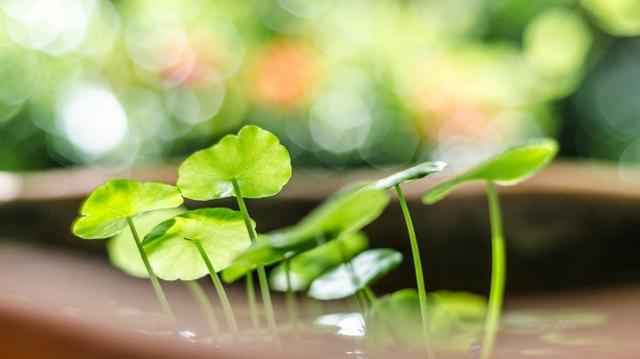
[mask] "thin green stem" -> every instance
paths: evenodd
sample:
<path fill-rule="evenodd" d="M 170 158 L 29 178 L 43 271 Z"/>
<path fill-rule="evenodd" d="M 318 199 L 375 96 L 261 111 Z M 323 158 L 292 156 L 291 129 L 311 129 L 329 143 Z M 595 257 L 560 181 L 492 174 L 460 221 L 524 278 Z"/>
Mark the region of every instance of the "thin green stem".
<path fill-rule="evenodd" d="M 239 331 L 235 317 L 230 303 L 223 285 L 207 254 L 199 240 L 192 240 L 206 265 L 210 275 L 210 277 L 221 302 L 226 318 L 230 331 L 235 341 L 239 341 Z"/>
<path fill-rule="evenodd" d="M 140 255 L 144 264 L 148 274 L 158 300 L 165 314 L 170 320 L 174 326 L 176 322 L 175 317 L 168 302 L 167 298 L 164 292 L 156 275 L 151 266 L 145 251 L 142 245 L 142 242 L 139 236 L 134 223 L 131 217 L 127 217 L 127 221 Z"/>
<path fill-rule="evenodd" d="M 363 292 L 371 305 L 377 301 L 377 298 L 375 294 L 371 289 L 369 286 L 364 286 L 363 291 Z"/>
<path fill-rule="evenodd" d="M 400 185 L 395 185 L 395 190 L 397 194 L 405 221 L 409 237 L 415 274 L 418 293 L 424 338 L 428 357 L 432 359 L 435 359 L 435 351 L 432 344 L 431 337 L 430 323 L 426 288 L 423 273 L 420 252 L 414 226 L 407 203 Z"/>
<path fill-rule="evenodd" d="M 487 182 L 487 194 L 491 227 L 492 266 L 491 277 L 491 283 L 487 314 L 485 320 L 483 341 L 481 351 L 481 359 L 490 359 L 491 357 L 499 326 L 504 295 L 506 276 L 506 257 L 504 239 L 502 229 L 502 219 L 499 202 L 495 186 L 493 182 Z"/>
<path fill-rule="evenodd" d="M 216 343 L 220 334 L 220 329 L 216 318 L 214 309 L 205 292 L 197 281 L 186 281 L 185 284 L 204 313 L 210 328 L 212 337 L 214 343 Z"/>
<path fill-rule="evenodd" d="M 257 308 L 255 291 L 252 272 L 248 272 L 245 276 L 246 291 L 251 321 L 258 341 L 262 341 L 262 332 Z"/>
<path fill-rule="evenodd" d="M 273 306 L 271 299 L 268 282 L 265 269 L 263 265 L 258 265 L 256 270 L 258 275 L 258 280 L 263 304 L 266 314 L 269 330 L 277 347 L 280 348 L 281 344 L 278 332 Z M 239 208 L 252 243 L 257 242 L 257 234 L 253 226 L 247 209 L 244 200 L 239 183 L 235 178 L 232 182 L 234 188 L 234 192 L 237 202 Z"/>
<path fill-rule="evenodd" d="M 296 296 L 292 288 L 291 282 L 290 267 L 290 259 L 286 258 L 283 263 L 284 271 L 285 269 L 286 287 L 286 304 L 290 322 L 292 323 L 292 327 L 297 336 L 298 328 L 298 312 L 297 301 Z"/>

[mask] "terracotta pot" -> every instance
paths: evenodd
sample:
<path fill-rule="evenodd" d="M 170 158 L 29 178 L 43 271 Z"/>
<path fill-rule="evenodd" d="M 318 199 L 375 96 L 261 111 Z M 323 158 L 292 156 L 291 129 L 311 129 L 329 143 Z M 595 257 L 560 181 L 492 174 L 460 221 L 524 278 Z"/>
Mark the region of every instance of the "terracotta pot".
<path fill-rule="evenodd" d="M 161 358 L 282 356 L 261 345 L 247 342 L 241 345 L 224 344 L 218 348 L 206 343 L 208 328 L 190 294 L 178 283 L 165 283 L 184 332 L 180 335 L 168 334 L 148 282 L 129 278 L 109 266 L 100 241 L 81 241 L 70 237 L 69 227 L 85 194 L 112 176 L 175 182 L 175 165 L 122 173 L 106 174 L 91 170 L 67 170 L 24 175 L 0 175 L 0 358 L 63 357 L 148 357 Z M 632 304 L 640 299 L 640 290 L 632 284 L 640 275 L 640 174 L 627 172 L 622 182 L 617 168 L 603 165 L 564 162 L 556 164 L 519 186 L 500 189 L 508 251 L 508 309 L 522 308 L 556 310 L 578 307 L 598 313 L 606 319 L 596 326 L 563 330 L 542 328 L 534 335 L 502 335 L 495 357 L 524 358 L 539 353 L 544 358 L 636 358 L 640 353 L 633 335 L 639 329 L 640 315 Z M 465 186 L 437 205 L 424 207 L 418 198 L 424 189 L 443 178 L 437 177 L 407 184 L 405 188 L 421 243 L 429 288 L 487 292 L 490 264 L 488 214 L 481 184 Z M 297 174 L 281 194 L 272 198 L 249 202 L 249 208 L 262 232 L 296 222 L 323 199 L 346 184 L 379 177 L 379 172 L 354 172 L 343 173 Z M 399 207 L 394 201 L 380 219 L 367 228 L 372 247 L 390 246 L 408 253 L 408 245 Z M 321 331 L 305 331 L 304 357 L 339 357 L 355 346 L 352 340 L 324 336 Z M 380 293 L 414 285 L 411 263 L 407 260 L 403 266 L 374 288 Z M 241 285 L 230 290 L 241 321 L 247 321 Z M 232 200 L 212 203 L 187 203 L 191 207 L 207 205 L 234 206 Z M 338 310 L 340 304 L 328 304 L 323 311 Z M 280 318 L 287 318 L 276 295 Z M 551 336 L 553 345 L 539 340 L 543 335 Z"/>

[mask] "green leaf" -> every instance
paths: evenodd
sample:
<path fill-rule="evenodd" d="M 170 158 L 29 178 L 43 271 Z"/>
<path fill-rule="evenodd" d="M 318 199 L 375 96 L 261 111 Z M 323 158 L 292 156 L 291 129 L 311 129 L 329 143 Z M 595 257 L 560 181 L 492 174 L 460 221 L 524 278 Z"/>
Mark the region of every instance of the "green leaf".
<path fill-rule="evenodd" d="M 208 274 L 208 270 L 194 242 L 199 240 L 217 272 L 225 269 L 236 255 L 247 248 L 250 244 L 250 240 L 240 212 L 225 208 L 204 208 L 184 213 L 160 224 L 145 237 L 143 244 L 152 266 L 158 277 L 167 280 L 195 280 Z"/>
<path fill-rule="evenodd" d="M 93 191 L 82 206 L 79 217 L 73 225 L 73 233 L 79 237 L 86 239 L 99 239 L 111 237 L 121 232 L 127 225 L 127 217 L 135 217 L 148 211 L 178 207 L 183 203 L 183 199 L 176 187 L 170 185 L 158 183 L 147 183 L 122 179 L 113 179 Z"/>
<path fill-rule="evenodd" d="M 244 197 L 251 198 L 257 198 L 271 196 L 277 194 L 288 181 L 292 173 L 289 153 L 274 134 L 255 126 L 244 126 L 237 135 L 228 135 L 224 137 L 216 144 L 206 149 L 196 152 L 186 159 L 179 169 L 178 187 L 185 197 L 196 200 L 209 200 L 234 196 L 233 179 L 237 181 Z"/>
<path fill-rule="evenodd" d="M 268 235 L 259 235 L 256 242 L 250 248 L 239 255 L 232 262 L 222 273 L 222 279 L 226 282 L 230 283 L 244 276 L 249 272 L 255 269 L 259 264 L 268 265 L 276 263 L 284 259 L 287 252 L 288 251 L 273 247 L 270 243 L 270 239 Z"/>
<path fill-rule="evenodd" d="M 289 260 L 289 276 L 291 284 L 292 291 L 303 291 L 307 289 L 313 280 L 329 270 L 349 260 L 367 248 L 368 240 L 365 234 L 361 232 L 357 232 L 352 234 L 346 234 L 325 244 L 295 256 Z M 270 282 L 272 289 L 280 291 L 287 291 L 287 279 L 283 263 L 275 268 L 270 273 Z"/>
<path fill-rule="evenodd" d="M 273 233 L 271 237 L 271 242 L 274 247 L 290 250 L 309 249 L 310 242 L 315 243 L 319 237 L 330 238 L 335 238 L 342 234 L 357 231 L 379 217 L 389 202 L 389 195 L 383 190 L 365 187 L 357 187 L 348 189 L 333 196 L 315 209 L 295 226 Z"/>
<path fill-rule="evenodd" d="M 444 351 L 467 352 L 470 344 L 478 340 L 481 334 L 485 314 L 486 302 L 483 297 L 463 292 L 435 292 L 428 297 L 432 341 L 437 347 L 438 351 Z M 424 350 L 424 342 L 420 312 L 420 304 L 417 292 L 413 289 L 404 289 L 379 298 L 371 307 L 367 320 L 366 341 L 379 349 L 394 348 L 401 346 L 414 350 Z"/>
<path fill-rule="evenodd" d="M 284 259 L 286 254 L 290 255 L 312 249 L 328 239 L 336 238 L 342 234 L 357 231 L 378 217 L 389 202 L 389 198 L 385 191 L 377 189 L 357 187 L 338 193 L 315 209 L 296 225 L 263 236 L 246 251 L 237 257 L 229 268 L 223 272 L 222 276 L 225 281 L 231 282 L 240 278 L 260 264 L 267 265 L 276 263 Z"/>
<path fill-rule="evenodd" d="M 130 230 L 125 230 L 107 241 L 106 247 L 109 258 L 112 265 L 120 269 L 131 276 L 139 278 L 148 278 L 148 273 L 145 267 L 132 234 Z M 148 212 L 138 217 L 133 220 L 138 234 L 142 237 L 146 236 L 155 227 L 162 222 L 186 211 L 183 207 L 178 207 L 180 208 L 160 210 Z"/>
<path fill-rule="evenodd" d="M 558 143 L 554 140 L 545 138 L 528 142 L 524 144 L 510 148 L 498 155 L 487 160 L 467 171 L 432 188 L 423 195 L 423 202 L 427 204 L 432 204 L 442 199 L 457 186 L 463 183 L 474 180 L 481 180 L 492 181 L 504 186 L 516 184 L 531 176 L 548 164 L 555 156 L 558 150 Z"/>
<path fill-rule="evenodd" d="M 442 171 L 447 165 L 446 163 L 438 161 L 436 162 L 426 162 L 406 169 L 374 182 L 370 185 L 372 188 L 383 189 L 390 189 L 397 185 L 417 179 L 422 178 L 430 174 Z"/>
<path fill-rule="evenodd" d="M 355 294 L 359 290 L 371 284 L 402 263 L 402 253 L 392 249 L 383 248 L 368 250 L 361 253 L 348 263 L 345 263 L 315 279 L 310 286 L 308 294 L 315 299 L 324 300 L 331 300 L 345 298 Z M 353 268 L 353 273 L 349 267 Z"/>

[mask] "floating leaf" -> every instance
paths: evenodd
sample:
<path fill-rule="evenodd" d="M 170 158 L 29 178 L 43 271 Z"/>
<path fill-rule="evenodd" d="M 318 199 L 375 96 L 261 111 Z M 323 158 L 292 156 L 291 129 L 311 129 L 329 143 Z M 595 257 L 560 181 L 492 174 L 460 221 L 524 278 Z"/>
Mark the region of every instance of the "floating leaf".
<path fill-rule="evenodd" d="M 492 181 L 502 185 L 512 185 L 522 181 L 531 176 L 550 162 L 555 156 L 558 150 L 558 143 L 554 140 L 545 138 L 529 142 L 519 146 L 513 147 L 465 172 L 432 188 L 423 195 L 423 202 L 427 204 L 432 204 L 443 198 L 458 185 L 468 181 L 477 180 L 483 180 Z"/>
<path fill-rule="evenodd" d="M 237 181 L 244 197 L 251 198 L 257 198 L 271 196 L 279 192 L 288 181 L 292 173 L 289 153 L 274 134 L 255 126 L 244 126 L 237 135 L 228 135 L 224 137 L 216 144 L 206 149 L 196 152 L 187 158 L 179 169 L 178 187 L 185 197 L 196 200 L 206 200 L 229 197 L 234 195 L 233 180 Z"/>
<path fill-rule="evenodd" d="M 129 275 L 140 278 L 148 278 L 148 273 L 140 255 L 131 231 L 124 230 L 108 241 L 106 247 L 111 263 Z M 140 237 L 144 237 L 154 228 L 162 222 L 186 211 L 184 208 L 159 210 L 146 213 L 134 219 L 134 223 Z"/>
<path fill-rule="evenodd" d="M 113 179 L 93 191 L 82 206 L 79 217 L 73 225 L 73 233 L 79 237 L 86 239 L 99 239 L 112 237 L 122 231 L 127 225 L 127 217 L 134 217 L 149 211 L 161 209 L 174 208 L 179 206 L 183 203 L 183 199 L 176 187 L 170 185 L 158 183 L 147 183 L 122 179 Z"/>
<path fill-rule="evenodd" d="M 486 305 L 486 301 L 480 296 L 462 292 L 435 292 L 428 296 L 431 334 L 434 343 L 439 351 L 453 351 L 466 352 L 471 344 L 479 338 L 482 328 Z M 367 341 L 378 349 L 394 348 L 399 346 L 415 350 L 424 350 L 424 340 L 421 321 L 419 297 L 415 289 L 403 289 L 380 298 L 374 303 L 369 312 L 366 335 Z"/>
<path fill-rule="evenodd" d="M 225 208 L 204 208 L 184 213 L 160 224 L 150 233 L 146 237 L 143 243 L 152 266 L 158 277 L 167 280 L 192 280 L 200 278 L 208 274 L 208 270 L 200 254 L 194 241 L 200 242 L 216 271 L 220 271 L 226 268 L 237 254 L 247 248 L 250 244 L 250 240 L 240 212 Z"/>
<path fill-rule="evenodd" d="M 313 280 L 326 272 L 350 259 L 367 248 L 368 242 L 366 235 L 361 232 L 351 234 L 347 234 L 320 246 L 295 256 L 289 260 L 289 277 L 292 291 L 303 291 L 307 289 Z M 270 283 L 272 288 L 279 291 L 287 291 L 287 280 L 284 266 L 282 264 L 274 268 L 270 273 Z"/>
<path fill-rule="evenodd" d="M 426 162 L 406 169 L 376 181 L 371 184 L 370 187 L 380 189 L 390 189 L 397 185 L 417 179 L 422 178 L 430 174 L 442 171 L 447 165 L 446 163 L 438 161 L 436 162 Z"/>
<path fill-rule="evenodd" d="M 345 298 L 355 294 L 359 290 L 371 284 L 402 263 L 402 253 L 392 249 L 383 248 L 368 250 L 361 253 L 348 263 L 344 263 L 314 280 L 310 286 L 308 295 L 316 299 L 323 300 L 331 300 Z"/>

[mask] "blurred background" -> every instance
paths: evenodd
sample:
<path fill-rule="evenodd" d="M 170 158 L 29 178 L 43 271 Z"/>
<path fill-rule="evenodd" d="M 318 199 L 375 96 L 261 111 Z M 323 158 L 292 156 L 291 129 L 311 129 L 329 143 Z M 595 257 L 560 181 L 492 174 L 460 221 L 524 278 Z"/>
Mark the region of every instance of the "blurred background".
<path fill-rule="evenodd" d="M 640 0 L 331 0 L 179 1 L 157 0 L 0 0 L 0 171 L 25 171 L 86 165 L 115 169 L 176 160 L 249 122 L 276 132 L 291 152 L 294 164 L 300 168 L 390 167 L 433 157 L 461 166 L 522 139 L 547 135 L 560 139 L 564 156 L 604 159 L 625 164 L 640 163 Z"/>

